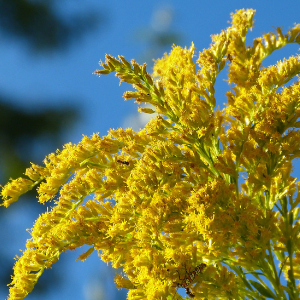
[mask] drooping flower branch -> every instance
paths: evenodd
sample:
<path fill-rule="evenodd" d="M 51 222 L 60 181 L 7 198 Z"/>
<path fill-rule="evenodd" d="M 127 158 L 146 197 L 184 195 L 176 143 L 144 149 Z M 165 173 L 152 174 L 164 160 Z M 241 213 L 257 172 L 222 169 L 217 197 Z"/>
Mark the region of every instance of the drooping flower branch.
<path fill-rule="evenodd" d="M 139 103 L 150 103 L 152 108 L 140 108 L 140 112 L 157 114 L 139 133 L 129 129 L 110 130 L 108 135 L 102 138 L 95 134 L 91 137 L 84 137 L 78 145 L 66 144 L 63 149 L 46 157 L 43 168 L 34 164 L 25 172 L 29 179 L 20 178 L 9 182 L 1 192 L 6 207 L 18 199 L 20 195 L 36 186 L 40 203 L 54 200 L 54 208 L 38 217 L 31 231 L 31 236 L 22 255 L 16 262 L 9 299 L 23 299 L 32 289 L 44 270 L 57 261 L 62 252 L 90 244 L 89 250 L 78 257 L 83 261 L 95 250 L 103 261 L 112 263 L 113 268 L 122 268 L 122 273 L 115 277 L 117 287 L 129 289 L 128 299 L 183 299 L 176 291 L 179 286 L 185 287 L 188 297 L 198 299 L 299 299 L 300 257 L 299 214 L 299 182 L 291 176 L 292 161 L 300 156 L 300 120 L 300 80 L 288 86 L 283 86 L 300 73 L 300 56 L 291 57 L 268 67 L 263 67 L 263 60 L 274 51 L 290 43 L 300 43 L 300 25 L 296 26 L 284 35 L 280 28 L 255 40 L 251 47 L 245 44 L 247 31 L 253 27 L 254 10 L 240 10 L 233 14 L 231 26 L 217 35 L 212 36 L 213 44 L 200 53 L 195 64 L 193 43 L 189 49 L 174 46 L 170 54 L 155 62 L 153 75 L 148 74 L 145 64 L 140 66 L 133 60 L 129 63 L 122 55 L 117 59 L 107 54 L 101 70 L 94 71 L 98 76 L 115 72 L 120 80 L 132 84 L 135 90 L 124 93 L 124 99 L 135 99 Z M 232 87 L 226 94 L 228 101 L 226 108 L 221 111 L 216 107 L 215 84 L 218 74 L 228 65 L 228 82 Z M 249 278 L 248 273 L 255 277 L 256 281 Z M 288 281 L 285 286 L 282 276 Z"/>

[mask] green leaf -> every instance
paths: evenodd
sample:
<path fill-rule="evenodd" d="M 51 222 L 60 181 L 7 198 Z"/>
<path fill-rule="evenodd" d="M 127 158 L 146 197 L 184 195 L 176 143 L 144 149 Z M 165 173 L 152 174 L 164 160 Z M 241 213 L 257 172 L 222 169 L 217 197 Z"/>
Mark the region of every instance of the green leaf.
<path fill-rule="evenodd" d="M 164 249 L 160 247 L 160 246 L 156 244 L 152 244 L 152 246 L 158 250 L 163 251 Z"/>
<path fill-rule="evenodd" d="M 292 213 L 293 211 L 293 219 L 296 221 L 298 217 L 299 211 L 300 208 L 298 206 L 297 208 L 293 209 Z"/>
<path fill-rule="evenodd" d="M 249 280 L 249 281 L 258 292 L 262 295 L 268 298 L 275 299 L 274 296 L 274 295 L 270 289 L 265 287 L 260 283 L 252 280 Z"/>
<path fill-rule="evenodd" d="M 126 241 L 131 240 L 133 236 L 129 233 L 126 234 L 126 240 L 125 238 Z"/>
<path fill-rule="evenodd" d="M 247 288 L 252 291 L 253 290 L 246 277 L 242 270 L 242 268 L 238 266 L 239 267 L 234 266 L 230 266 L 238 275 L 242 280 Z"/>

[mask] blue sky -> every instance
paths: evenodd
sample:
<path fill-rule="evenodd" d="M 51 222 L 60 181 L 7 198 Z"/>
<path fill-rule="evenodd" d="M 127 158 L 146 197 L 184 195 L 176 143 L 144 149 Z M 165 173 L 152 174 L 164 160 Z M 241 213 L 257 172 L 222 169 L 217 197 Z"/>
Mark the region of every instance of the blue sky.
<path fill-rule="evenodd" d="M 116 56 L 124 55 L 127 60 L 134 58 L 140 63 L 146 58 L 151 71 L 151 62 L 147 56 L 151 50 L 156 50 L 154 58 L 158 58 L 171 49 L 171 45 L 163 48 L 154 48 L 151 42 L 151 36 L 163 31 L 177 34 L 181 37 L 179 45 L 189 47 L 193 41 L 198 52 L 208 47 L 211 42 L 210 35 L 218 33 L 229 26 L 230 13 L 242 8 L 251 8 L 256 9 L 254 30 L 249 33 L 247 41 L 251 43 L 252 39 L 272 30 L 278 26 L 282 27 L 284 33 L 296 23 L 300 23 L 300 1 L 238 1 L 234 0 L 226 1 L 177 0 L 171 1 L 138 1 L 134 0 L 124 1 L 111 0 L 102 1 L 92 0 L 80 1 L 63 0 L 57 1 L 56 9 L 62 16 L 85 11 L 92 10 L 105 18 L 101 26 L 74 41 L 69 48 L 63 51 L 44 54 L 36 53 L 23 41 L 7 36 L 1 36 L 2 41 L 0 67 L 1 71 L 0 90 L 8 97 L 19 99 L 13 104 L 25 110 L 41 110 L 47 107 L 61 107 L 63 97 L 67 104 L 77 107 L 82 115 L 74 127 L 64 130 L 63 142 L 79 143 L 83 134 L 90 135 L 95 132 L 105 135 L 110 128 L 129 127 L 136 129 L 143 127 L 145 121 L 137 111 L 137 105 L 132 101 L 124 101 L 122 95 L 129 86 L 125 84 L 119 85 L 119 81 L 113 74 L 97 77 L 91 73 L 99 67 L 98 63 L 100 59 L 104 61 L 106 53 Z M 43 300 L 64 299 L 101 300 L 125 299 L 124 291 L 118 294 L 113 287 L 112 277 L 114 273 L 94 254 L 84 263 L 74 261 L 81 252 L 80 248 L 76 253 L 68 253 L 62 256 L 58 264 L 52 268 L 64 268 L 63 276 L 68 284 L 53 286 Z M 5 217 L 0 223 L 11 228 L 9 234 L 2 233 L 1 237 L 12 261 L 19 249 L 24 249 L 26 239 L 30 236 L 25 229 L 31 227 L 39 212 L 26 211 L 26 204 L 17 204 L 9 208 Z M 298 52 L 299 45 L 292 45 L 265 60 L 267 64 L 274 64 L 278 60 Z M 216 88 L 218 105 L 222 106 L 225 101 L 226 83 L 218 79 Z M 4 299 L 7 294 L 7 288 L 0 288 L 0 298 Z M 106 292 L 104 298 L 91 296 L 92 290 L 95 295 Z M 38 153 L 42 159 L 48 152 L 56 149 L 51 149 L 47 152 Z M 26 299 L 37 300 L 36 296 L 29 295 Z"/>

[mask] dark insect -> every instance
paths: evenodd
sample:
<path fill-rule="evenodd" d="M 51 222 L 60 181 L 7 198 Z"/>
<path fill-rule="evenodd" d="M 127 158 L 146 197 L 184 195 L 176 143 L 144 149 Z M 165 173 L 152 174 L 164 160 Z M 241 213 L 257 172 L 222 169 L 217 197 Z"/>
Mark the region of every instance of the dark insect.
<path fill-rule="evenodd" d="M 117 160 L 118 163 L 125 165 L 129 165 L 129 162 L 127 161 Z"/>
<path fill-rule="evenodd" d="M 185 287 L 186 293 L 189 297 L 194 298 L 195 296 L 190 290 L 188 286 L 186 289 Z"/>
<path fill-rule="evenodd" d="M 206 266 L 206 264 L 202 263 L 200 265 L 196 267 L 194 271 L 190 272 L 187 271 L 186 266 L 185 269 L 185 277 L 182 279 L 180 277 L 178 270 L 177 271 L 179 275 L 179 280 L 182 280 L 181 282 L 182 283 L 176 283 L 177 287 L 181 287 L 185 288 L 186 292 L 189 297 L 193 298 L 196 296 L 190 291 L 189 286 L 194 280 L 203 270 Z"/>
<path fill-rule="evenodd" d="M 233 61 L 233 58 L 231 54 L 227 54 L 227 58 L 230 63 L 234 62 Z"/>

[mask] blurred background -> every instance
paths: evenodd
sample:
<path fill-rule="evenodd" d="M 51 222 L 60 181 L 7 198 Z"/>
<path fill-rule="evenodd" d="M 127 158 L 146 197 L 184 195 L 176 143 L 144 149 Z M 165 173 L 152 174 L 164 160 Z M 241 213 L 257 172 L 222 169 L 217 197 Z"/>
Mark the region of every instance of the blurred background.
<path fill-rule="evenodd" d="M 150 72 L 154 59 L 162 57 L 165 52 L 169 52 L 173 43 L 185 47 L 195 43 L 197 53 L 211 44 L 210 35 L 218 33 L 229 26 L 230 13 L 242 8 L 252 8 L 256 10 L 254 30 L 248 34 L 248 44 L 254 38 L 272 30 L 278 26 L 283 27 L 284 33 L 296 23 L 300 23 L 300 1 L 206 1 L 196 0 L 178 1 L 151 0 L 153 1 L 81 0 L 0 0 L 0 71 L 0 184 L 5 184 L 10 177 L 14 178 L 21 176 L 31 161 L 41 165 L 45 156 L 68 142 L 78 143 L 84 134 L 89 136 L 96 131 L 105 136 L 109 128 L 132 127 L 137 131 L 146 124 L 148 115 L 137 113 L 137 105 L 132 101 L 125 102 L 121 95 L 131 86 L 125 84 L 119 85 L 119 81 L 113 74 L 99 77 L 92 75 L 100 59 L 104 61 L 106 52 L 113 56 L 124 55 L 127 60 L 134 58 L 140 63 L 147 62 Z M 113 280 L 115 270 L 103 263 L 95 253 L 84 262 L 75 261 L 79 254 L 83 253 L 86 249 L 78 249 L 77 252 L 70 252 L 63 254 L 53 268 L 45 272 L 34 290 L 26 299 L 103 300 L 126 299 L 126 290 L 116 290 Z M 26 229 L 31 228 L 38 215 L 46 210 L 46 206 L 37 204 L 34 193 L 23 198 L 6 209 L 0 207 L 0 242 L 0 299 L 6 299 L 15 255 L 20 255 L 20 249 L 24 249 L 26 240 L 30 237 Z M 265 65 L 274 64 L 279 60 L 298 52 L 299 45 L 288 45 L 285 49 L 277 51 L 269 58 L 265 60 Z M 216 85 L 218 105 L 222 108 L 225 101 L 225 93 L 228 89 L 226 82 L 226 73 L 224 70 Z"/>

